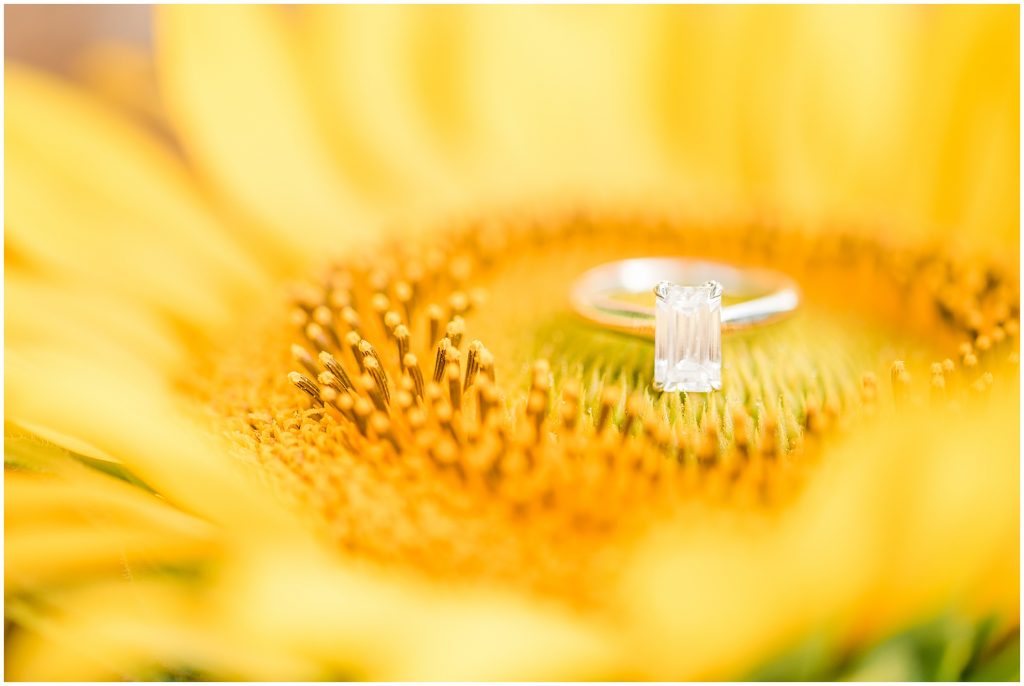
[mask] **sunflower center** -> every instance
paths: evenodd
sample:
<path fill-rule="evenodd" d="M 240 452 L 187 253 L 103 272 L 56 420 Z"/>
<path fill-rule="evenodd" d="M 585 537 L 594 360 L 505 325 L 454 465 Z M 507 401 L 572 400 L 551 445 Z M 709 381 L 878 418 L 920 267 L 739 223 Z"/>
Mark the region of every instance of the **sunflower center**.
<path fill-rule="evenodd" d="M 953 406 L 992 383 L 984 359 L 1015 354 L 1018 306 L 1014 289 L 996 272 L 957 264 L 938 254 L 887 249 L 876 242 L 848 234 L 804 235 L 751 225 L 701 226 L 673 218 L 571 216 L 478 222 L 436 233 L 433 242 L 383 244 L 372 254 L 333 263 L 274 307 L 254 316 L 237 342 L 202 373 L 220 428 L 229 431 L 242 454 L 256 458 L 273 487 L 339 548 L 370 563 L 406 566 L 437 577 L 501 581 L 585 605 L 597 604 L 642 531 L 654 522 L 685 509 L 699 514 L 722 510 L 752 519 L 769 515 L 795 497 L 821 457 L 821 440 L 905 403 Z M 570 316 L 565 296 L 572 280 L 589 266 L 611 259 L 652 255 L 691 255 L 782 269 L 801 281 L 807 301 L 801 312 L 787 323 L 723 340 L 723 392 L 710 394 L 658 393 L 652 388 L 653 344 L 594 329 Z"/>

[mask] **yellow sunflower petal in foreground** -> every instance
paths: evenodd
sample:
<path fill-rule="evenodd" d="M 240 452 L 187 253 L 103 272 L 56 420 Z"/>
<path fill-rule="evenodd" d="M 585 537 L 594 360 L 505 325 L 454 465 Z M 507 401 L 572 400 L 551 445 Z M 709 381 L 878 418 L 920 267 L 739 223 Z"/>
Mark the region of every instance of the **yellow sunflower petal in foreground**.
<path fill-rule="evenodd" d="M 6 560 L 7 676 L 16 679 L 420 679 L 1013 678 L 1019 616 L 1017 125 L 1015 8 L 721 8 L 366 8 L 170 7 L 157 12 L 158 89 L 184 159 L 118 107 L 25 67 L 6 65 Z M 652 392 L 650 345 L 589 329 L 570 317 L 562 295 L 581 270 L 605 260 L 648 254 L 695 254 L 781 269 L 799 279 L 807 301 L 789 323 L 726 341 L 724 391 L 709 396 Z"/>

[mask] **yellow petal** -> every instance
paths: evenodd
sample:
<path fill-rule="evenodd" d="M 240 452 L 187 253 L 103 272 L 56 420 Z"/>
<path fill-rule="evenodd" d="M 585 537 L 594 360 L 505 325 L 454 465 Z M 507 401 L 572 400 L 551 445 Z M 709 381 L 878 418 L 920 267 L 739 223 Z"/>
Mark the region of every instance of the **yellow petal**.
<path fill-rule="evenodd" d="M 5 317 L 6 349 L 10 351 L 55 347 L 76 350 L 93 360 L 100 359 L 109 360 L 112 368 L 134 360 L 162 371 L 170 378 L 189 358 L 174 329 L 153 310 L 138 302 L 83 284 L 74 287 L 51 280 L 26 277 L 20 270 L 8 269 L 5 278 Z"/>
<path fill-rule="evenodd" d="M 738 48 L 747 39 L 742 33 L 743 8 L 721 7 L 671 7 L 659 9 L 656 25 L 649 38 L 659 54 L 653 65 L 656 98 L 654 125 L 664 150 L 675 162 L 688 186 L 696 186 L 702 191 L 703 205 L 707 204 L 709 192 L 716 201 L 719 196 L 730 196 L 734 206 L 739 187 L 743 184 L 742 165 L 743 130 L 739 122 L 742 92 L 736 82 L 739 74 L 748 66 L 744 51 Z"/>
<path fill-rule="evenodd" d="M 793 220 L 827 226 L 844 219 L 897 224 L 906 239 L 943 233 L 954 241 L 970 235 L 973 249 L 1016 237 L 1018 225 L 1019 96 L 1017 7 L 807 7 L 661 8 L 662 18 L 649 39 L 657 45 L 657 129 L 687 184 L 699 189 L 700 203 L 777 208 Z"/>
<path fill-rule="evenodd" d="M 40 73 L 10 64 L 6 65 L 5 160 L 5 220 L 8 241 L 25 261 L 57 279 L 70 278 L 112 291 L 126 298 L 157 306 L 180 321 L 213 329 L 225 321 L 231 299 L 249 295 L 264 279 L 207 211 L 181 164 L 148 133 L 91 96 Z"/>
<path fill-rule="evenodd" d="M 137 43 L 115 40 L 103 40 L 86 46 L 75 57 L 71 69 L 76 81 L 83 83 L 91 92 L 155 125 L 165 126 L 164 117 L 157 94 L 152 59 L 146 46 Z"/>
<path fill-rule="evenodd" d="M 209 537 L 214 531 L 208 524 L 171 507 L 164 501 L 149 493 L 114 478 L 100 475 L 84 467 L 66 475 L 48 476 L 20 473 L 16 471 L 8 472 L 5 479 L 5 522 L 9 531 L 23 526 L 30 527 L 53 523 L 92 523 L 105 525 L 131 525 L 156 531 L 203 537 Z"/>
<path fill-rule="evenodd" d="M 53 423 L 41 418 L 44 423 L 38 424 L 23 417 L 13 418 L 9 415 L 8 419 L 10 424 L 39 438 L 59 446 L 69 451 L 82 456 L 108 462 L 120 462 L 117 458 L 83 439 L 77 436 L 65 433 L 52 427 Z"/>
<path fill-rule="evenodd" d="M 907 186 L 897 202 L 903 212 L 924 218 L 929 224 L 946 228 L 952 239 L 975 250 L 1001 251 L 1007 241 L 1019 241 L 1019 83 L 1019 7 L 1009 6 L 951 6 L 935 11 L 920 48 L 916 98 L 912 104 L 910 136 L 914 146 L 910 151 L 915 173 L 907 176 Z"/>
<path fill-rule="evenodd" d="M 982 416 L 969 415 L 953 430 L 920 420 L 915 429 L 892 432 L 886 442 L 887 463 L 869 459 L 873 482 L 870 493 L 850 494 L 868 505 L 877 526 L 873 542 L 877 548 L 873 587 L 867 597 L 865 629 L 880 634 L 885 628 L 904 624 L 921 615 L 936 614 L 950 606 L 1004 618 L 1013 617 L 1019 601 L 1019 574 L 1004 563 L 1007 555 L 1019 560 L 1020 469 L 1019 406 L 1017 389 L 997 388 Z M 991 599 L 985 606 L 974 601 L 975 596 Z M 1001 588 L 1002 596 L 991 593 Z"/>
<path fill-rule="evenodd" d="M 168 379 L 143 365 L 108 368 L 103 364 L 80 357 L 75 351 L 29 350 L 6 354 L 5 389 L 7 420 L 22 426 L 46 426 L 58 435 L 70 436 L 120 461 L 170 501 L 192 513 L 230 527 L 242 542 L 297 534 L 293 524 L 257 482 L 247 465 L 229 451 L 227 444 L 201 426 L 198 408 L 188 405 L 171 390 Z"/>
<path fill-rule="evenodd" d="M 659 678 L 714 679 L 743 672 L 797 644 L 800 638 L 817 633 L 836 643 L 879 640 L 899 628 L 929 620 L 950 609 L 980 620 L 993 614 L 1013 623 L 1020 583 L 1013 566 L 1005 564 L 1006 550 L 1019 550 L 1019 446 L 1015 439 L 1019 408 L 1014 389 L 1007 389 L 983 412 L 961 415 L 945 429 L 936 429 L 935 418 L 920 412 L 878 425 L 827 450 L 829 457 L 800 501 L 776 521 L 754 522 L 739 530 L 729 519 L 694 513 L 662 531 L 648 544 L 624 587 L 623 602 L 636 619 L 635 648 Z M 671 635 L 680 648 L 664 651 L 657 641 Z M 1001 596 L 978 584 L 995 581 Z M 1007 576 L 995 580 L 994 569 Z"/>
<path fill-rule="evenodd" d="M 29 467 L 46 469 L 44 473 L 8 471 L 5 477 L 5 581 L 9 592 L 61 582 L 78 581 L 83 574 L 151 569 L 155 564 L 188 562 L 208 556 L 216 550 L 213 527 L 176 509 L 149 493 L 121 481 L 86 468 L 55 453 L 51 456 L 43 455 Z M 21 444 L 7 442 L 7 452 L 23 449 Z"/>
<path fill-rule="evenodd" d="M 300 19 L 305 38 L 302 42 L 305 72 L 324 125 L 324 133 L 347 177 L 379 204 L 392 207 L 448 205 L 465 196 L 465 189 L 460 191 L 459 177 L 469 176 L 464 168 L 467 121 L 458 79 L 458 61 L 462 54 L 464 8 L 314 5 L 301 10 Z"/>
<path fill-rule="evenodd" d="M 590 623 L 566 609 L 519 596 L 480 589 L 447 589 L 402 575 L 371 574 L 344 568 L 328 557 L 287 550 L 239 558 L 225 576 L 227 605 L 221 609 L 251 631 L 254 641 L 274 640 L 344 672 L 354 672 L 362 678 L 385 680 L 418 680 L 567 679 L 592 678 L 618 674 L 623 657 L 610 640 L 609 627 Z"/>
<path fill-rule="evenodd" d="M 465 55 L 465 93 L 469 102 L 474 162 L 484 176 L 481 182 L 522 197 L 551 190 L 573 193 L 572 197 L 601 198 L 607 191 L 639 193 L 663 178 L 663 159 L 650 125 L 654 112 L 654 90 L 664 86 L 651 80 L 651 45 L 649 36 L 658 16 L 642 7 L 478 7 L 468 10 Z"/>
<path fill-rule="evenodd" d="M 188 352 L 170 325 L 145 304 L 86 285 L 73 288 L 50 281 L 27 277 L 19 269 L 8 269 L 5 279 L 5 324 L 6 330 L 5 357 L 13 366 L 23 355 L 38 356 L 46 352 L 74 352 L 83 365 L 108 369 L 119 375 L 169 380 L 189 361 Z M 44 414 L 31 418 L 20 413 L 18 389 L 8 385 L 7 420 L 16 422 L 25 430 L 77 453 L 98 459 L 116 461 L 115 457 L 88 441 L 58 429 L 60 419 Z"/>
<path fill-rule="evenodd" d="M 77 581 L 86 574 L 119 572 L 137 565 L 146 569 L 161 564 L 191 562 L 207 557 L 214 548 L 208 540 L 140 529 L 135 526 L 105 522 L 101 528 L 93 525 L 53 527 L 49 525 L 36 530 L 20 528 L 7 532 L 5 539 L 5 583 L 8 590 L 18 590 L 60 582 Z"/>
<path fill-rule="evenodd" d="M 313 664 L 283 652 L 275 643 L 255 645 L 236 639 L 238 628 L 211 613 L 206 598 L 181 578 L 153 577 L 114 579 L 65 592 L 44 594 L 42 606 L 17 601 L 7 602 L 7 612 L 19 625 L 10 638 L 12 648 L 5 666 L 7 676 L 21 680 L 136 680 L 146 678 L 168 679 L 183 674 L 210 674 L 245 680 L 261 679 L 310 680 L 323 676 Z M 59 608 L 59 612 L 47 612 L 48 607 Z"/>
<path fill-rule="evenodd" d="M 283 9 L 265 6 L 165 6 L 157 10 L 156 34 L 158 71 L 162 92 L 177 134 L 197 167 L 233 209 L 259 229 L 281 255 L 301 259 L 323 249 L 340 247 L 373 234 L 360 199 L 352 193 L 324 144 L 309 96 L 304 90 L 293 36 L 289 31 Z"/>

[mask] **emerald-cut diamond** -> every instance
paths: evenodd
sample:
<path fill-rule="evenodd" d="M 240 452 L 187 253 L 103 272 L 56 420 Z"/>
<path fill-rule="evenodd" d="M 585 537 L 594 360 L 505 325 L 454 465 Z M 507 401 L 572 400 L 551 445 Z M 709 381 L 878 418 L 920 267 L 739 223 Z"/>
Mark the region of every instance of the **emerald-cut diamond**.
<path fill-rule="evenodd" d="M 655 332 L 655 386 L 660 390 L 671 392 L 685 391 L 696 392 L 708 392 L 721 388 L 721 309 L 722 285 L 712 280 L 698 286 L 682 286 L 664 281 L 656 285 Z"/>

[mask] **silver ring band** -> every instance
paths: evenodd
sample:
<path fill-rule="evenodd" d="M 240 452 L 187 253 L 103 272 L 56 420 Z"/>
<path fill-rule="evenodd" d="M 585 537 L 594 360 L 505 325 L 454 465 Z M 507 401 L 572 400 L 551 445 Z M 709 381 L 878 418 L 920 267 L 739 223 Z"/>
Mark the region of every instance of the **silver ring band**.
<path fill-rule="evenodd" d="M 678 284 L 698 284 L 715 280 L 731 298 L 741 300 L 721 308 L 721 323 L 723 332 L 740 330 L 772 322 L 793 312 L 799 304 L 800 292 L 795 282 L 785 275 L 769 269 L 740 267 L 709 261 L 670 257 L 649 257 L 628 259 L 600 265 L 584 273 L 574 282 L 570 294 L 573 309 L 582 317 L 601 326 L 625 333 L 650 338 L 654 337 L 655 310 L 653 305 L 647 306 L 621 300 L 622 296 L 651 294 L 658 283 L 667 281 Z"/>

